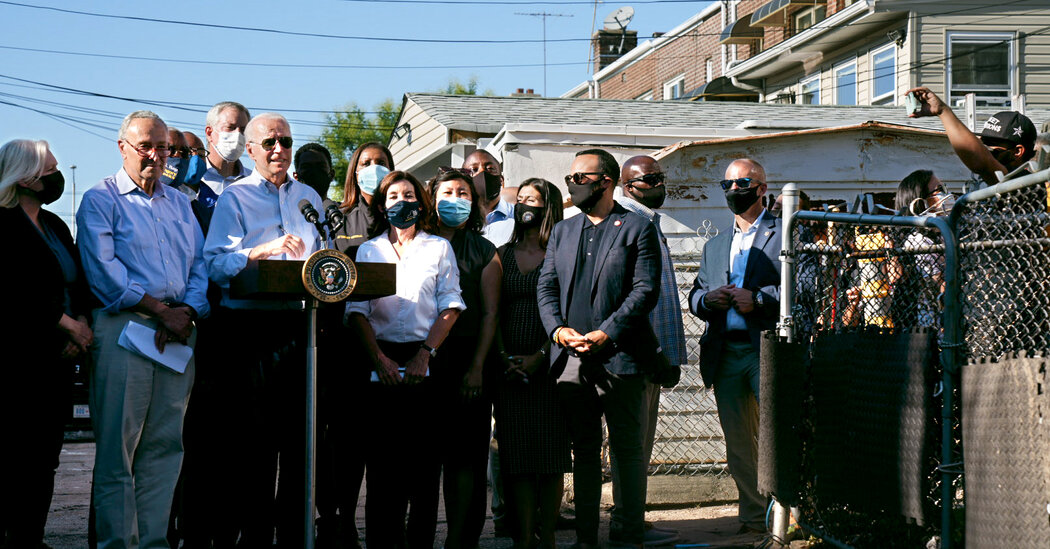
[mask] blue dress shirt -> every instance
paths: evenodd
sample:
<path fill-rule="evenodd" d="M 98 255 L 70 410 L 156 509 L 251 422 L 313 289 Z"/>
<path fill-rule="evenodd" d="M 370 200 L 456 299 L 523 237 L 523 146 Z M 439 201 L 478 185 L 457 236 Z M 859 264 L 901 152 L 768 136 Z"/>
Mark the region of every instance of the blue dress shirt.
<path fill-rule="evenodd" d="M 507 243 L 512 239 L 515 226 L 514 211 L 514 206 L 507 202 L 501 197 L 496 207 L 485 217 L 485 226 L 483 229 L 483 236 L 488 240 L 494 244 L 497 248 Z"/>
<path fill-rule="evenodd" d="M 182 302 L 194 308 L 200 317 L 210 313 L 206 297 L 207 275 L 202 253 L 203 235 L 192 212 L 189 199 L 176 189 L 157 183 L 151 198 L 122 169 L 114 175 L 103 180 L 85 193 L 77 213 L 78 243 L 87 280 L 106 312 L 116 312 L 133 307 L 147 294 L 161 301 Z"/>
<path fill-rule="evenodd" d="M 219 197 L 211 221 L 209 232 L 204 245 L 204 256 L 209 277 L 224 289 L 223 305 L 236 306 L 226 295 L 230 279 L 243 270 L 248 262 L 248 257 L 252 249 L 287 234 L 298 236 L 306 244 L 303 257 L 292 258 L 279 255 L 268 259 L 305 259 L 320 248 L 320 237 L 314 225 L 306 221 L 299 211 L 298 204 L 303 199 L 309 200 L 323 217 L 322 200 L 314 189 L 291 178 L 279 188 L 254 171 L 247 177 L 227 187 Z"/>

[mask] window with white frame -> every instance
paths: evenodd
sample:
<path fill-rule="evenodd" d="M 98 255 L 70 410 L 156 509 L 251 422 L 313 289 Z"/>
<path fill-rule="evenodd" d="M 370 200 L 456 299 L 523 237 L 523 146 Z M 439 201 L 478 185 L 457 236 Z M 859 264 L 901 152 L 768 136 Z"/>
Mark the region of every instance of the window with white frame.
<path fill-rule="evenodd" d="M 975 93 L 978 105 L 1005 105 L 1009 103 L 1012 92 L 1012 76 L 1016 68 L 1013 62 L 1014 35 L 1010 33 L 958 33 L 950 32 L 947 36 L 947 58 L 946 67 L 950 104 L 959 104 L 968 93 Z"/>
<path fill-rule="evenodd" d="M 650 101 L 654 99 L 654 95 L 653 90 L 649 90 L 634 99 L 639 100 Z"/>
<path fill-rule="evenodd" d="M 837 66 L 833 70 L 833 94 L 834 104 L 841 105 L 857 105 L 857 83 L 856 60 L 851 60 L 850 62 Z"/>
<path fill-rule="evenodd" d="M 685 76 L 682 74 L 667 82 L 663 86 L 663 99 L 668 100 L 681 98 L 685 93 Z"/>
<path fill-rule="evenodd" d="M 898 48 L 892 43 L 874 50 L 870 54 L 871 77 L 870 94 L 871 105 L 894 104 L 896 93 L 896 53 Z"/>
<path fill-rule="evenodd" d="M 713 79 L 713 63 L 712 59 L 708 58 L 705 63 L 706 74 L 706 78 L 705 82 L 710 83 Z"/>
<path fill-rule="evenodd" d="M 826 18 L 826 5 L 817 5 L 800 11 L 795 13 L 794 18 L 795 27 L 795 32 L 799 33 L 807 29 L 812 27 Z"/>
<path fill-rule="evenodd" d="M 820 72 L 810 77 L 800 81 L 800 89 L 798 99 L 798 104 L 807 104 L 820 105 Z"/>

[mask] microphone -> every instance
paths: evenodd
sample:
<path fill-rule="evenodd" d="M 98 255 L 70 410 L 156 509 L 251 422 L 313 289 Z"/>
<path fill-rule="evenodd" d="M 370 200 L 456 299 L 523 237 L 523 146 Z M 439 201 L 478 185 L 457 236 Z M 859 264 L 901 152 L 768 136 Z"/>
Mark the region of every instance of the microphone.
<path fill-rule="evenodd" d="M 345 224 L 345 217 L 340 208 L 339 204 L 327 198 L 323 203 L 325 211 L 326 218 L 330 232 L 335 233 L 339 231 Z"/>
<path fill-rule="evenodd" d="M 319 214 L 309 200 L 304 198 L 298 203 L 299 210 L 307 221 L 313 224 L 317 224 L 319 221 Z"/>

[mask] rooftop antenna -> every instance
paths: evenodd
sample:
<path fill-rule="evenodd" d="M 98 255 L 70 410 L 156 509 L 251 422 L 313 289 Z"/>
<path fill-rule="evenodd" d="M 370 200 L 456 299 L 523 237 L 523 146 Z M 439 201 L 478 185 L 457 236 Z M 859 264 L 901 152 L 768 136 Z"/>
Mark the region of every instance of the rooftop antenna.
<path fill-rule="evenodd" d="M 547 69 L 546 46 L 546 19 L 549 17 L 574 17 L 570 14 L 559 14 L 543 12 L 532 12 L 530 13 L 516 12 L 515 15 L 538 17 L 542 17 L 543 37 L 543 93 L 544 97 L 547 97 Z"/>
<path fill-rule="evenodd" d="M 631 21 L 634 15 L 634 8 L 629 6 L 625 6 L 617 9 L 608 15 L 603 22 L 604 30 L 611 31 L 619 30 L 621 33 L 621 40 L 617 53 L 622 55 L 626 36 L 626 27 Z"/>

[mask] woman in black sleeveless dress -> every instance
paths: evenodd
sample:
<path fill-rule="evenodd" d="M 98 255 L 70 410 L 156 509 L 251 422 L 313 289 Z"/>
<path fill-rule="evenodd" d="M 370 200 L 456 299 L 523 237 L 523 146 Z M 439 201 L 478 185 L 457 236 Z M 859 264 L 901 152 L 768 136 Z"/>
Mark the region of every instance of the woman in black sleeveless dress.
<path fill-rule="evenodd" d="M 571 471 L 570 445 L 566 423 L 555 392 L 555 379 L 548 375 L 550 342 L 540 320 L 536 289 L 547 241 L 554 225 L 562 219 L 562 197 L 557 188 L 548 181 L 533 178 L 525 181 L 520 187 L 515 212 L 515 231 L 512 241 L 499 250 L 504 267 L 500 309 L 500 326 L 497 346 L 503 373 L 496 382 L 495 415 L 499 431 L 499 454 L 504 486 L 509 504 L 516 548 L 554 547 L 554 530 L 560 507 L 564 473 Z M 538 524 L 539 540 L 535 535 Z"/>

